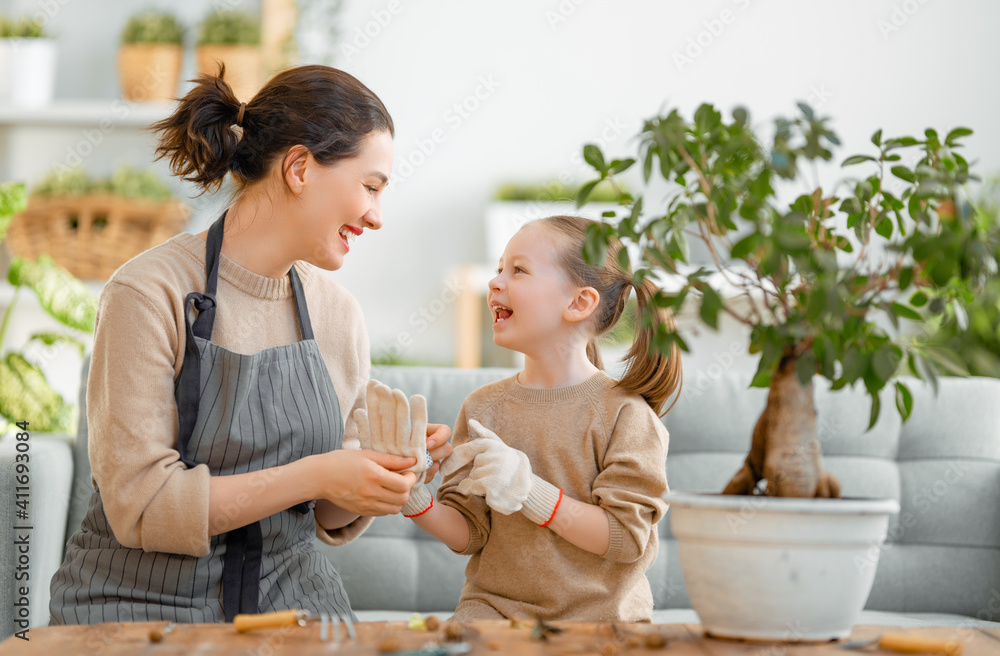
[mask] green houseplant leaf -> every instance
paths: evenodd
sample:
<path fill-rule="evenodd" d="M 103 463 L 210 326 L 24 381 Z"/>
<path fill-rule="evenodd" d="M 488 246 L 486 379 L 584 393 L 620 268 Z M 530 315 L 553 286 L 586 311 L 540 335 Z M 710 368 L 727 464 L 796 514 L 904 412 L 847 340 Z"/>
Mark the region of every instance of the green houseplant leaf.
<path fill-rule="evenodd" d="M 50 387 L 41 369 L 28 361 L 20 354 L 11 352 L 0 363 L 0 414 L 11 420 L 29 420 L 33 430 L 40 432 L 71 432 L 73 424 L 73 409 L 67 406 L 61 396 Z"/>
<path fill-rule="evenodd" d="M 260 19 L 256 14 L 234 10 L 217 9 L 208 14 L 199 26 L 197 45 L 221 44 L 236 45 L 260 45 L 261 41 Z"/>
<path fill-rule="evenodd" d="M 16 287 L 24 285 L 37 294 L 41 306 L 55 319 L 65 325 L 75 329 L 90 332 L 94 330 L 97 307 L 97 299 L 84 284 L 64 269 L 55 264 L 49 257 L 43 256 L 35 263 L 20 257 L 14 257 L 8 275 L 8 281 Z"/>
<path fill-rule="evenodd" d="M 27 197 L 25 184 L 20 182 L 6 182 L 0 184 L 0 241 L 4 238 L 9 227 L 15 215 L 23 211 L 27 205 Z"/>

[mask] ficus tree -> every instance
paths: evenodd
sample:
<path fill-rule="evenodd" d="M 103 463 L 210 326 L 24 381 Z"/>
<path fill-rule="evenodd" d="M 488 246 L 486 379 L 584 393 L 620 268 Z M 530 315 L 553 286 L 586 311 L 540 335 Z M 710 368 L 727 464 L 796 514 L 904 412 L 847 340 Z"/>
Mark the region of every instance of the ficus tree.
<path fill-rule="evenodd" d="M 965 194 L 966 183 L 975 179 L 960 152 L 960 140 L 973 132 L 961 126 L 943 134 L 928 128 L 922 137 L 885 138 L 881 129 L 871 135 L 872 152 L 846 157 L 840 166 L 861 173 L 824 190 L 815 174 L 817 162 L 831 160 L 840 140 L 823 117 L 801 102 L 795 118 L 777 118 L 771 148 L 761 145 L 745 108 L 736 108 L 728 120 L 711 104 L 702 104 L 688 121 L 676 109 L 644 122 L 635 156 L 609 160 L 596 145 L 584 146 L 584 158 L 598 175 L 580 188 L 577 204 L 585 203 L 591 188 L 638 165 L 645 184 L 640 192 L 618 194 L 623 207 L 590 228 L 584 254 L 591 264 L 603 261 L 612 235 L 635 247 L 621 250 L 622 264 L 631 266 L 636 283 L 648 277 L 672 281 L 654 298 L 654 306 L 679 312 L 686 303 L 695 303 L 702 323 L 717 330 L 723 314 L 750 328 L 749 352 L 760 356 L 752 386 L 769 388 L 767 404 L 754 429 L 750 453 L 723 493 L 806 497 L 839 495 L 839 482 L 822 468 L 812 391 L 814 376 L 829 378 L 833 389 L 862 384 L 871 398 L 870 427 L 878 420 L 882 388 L 893 384 L 896 406 L 905 421 L 912 411 L 913 397 L 906 384 L 893 378 L 903 369 L 935 385 L 939 372 L 964 373 L 964 362 L 946 348 L 923 341 L 904 324 L 947 312 L 955 314 L 997 273 L 997 226 Z M 688 351 L 684 338 L 648 314 L 638 318 L 657 329 L 652 347 L 666 353 L 674 343 Z M 710 263 L 693 267 L 690 241 L 701 241 Z M 637 252 L 636 261 L 628 262 L 628 249 Z"/>

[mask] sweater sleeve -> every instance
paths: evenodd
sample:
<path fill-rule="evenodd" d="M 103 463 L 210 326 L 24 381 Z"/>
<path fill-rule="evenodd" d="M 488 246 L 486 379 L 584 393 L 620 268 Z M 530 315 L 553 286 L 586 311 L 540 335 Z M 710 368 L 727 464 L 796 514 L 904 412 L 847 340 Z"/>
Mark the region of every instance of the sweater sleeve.
<path fill-rule="evenodd" d="M 464 555 L 472 555 L 478 553 L 488 540 L 491 526 L 491 514 L 484 498 L 477 495 L 460 494 L 457 489 L 458 484 L 468 476 L 472 468 L 472 462 L 461 469 L 442 479 L 437 494 L 438 501 L 459 511 L 465 518 L 469 526 L 470 536 L 469 543 L 465 550 L 455 552 Z M 466 405 L 463 404 L 453 429 L 452 442 L 455 447 L 470 441 Z"/>
<path fill-rule="evenodd" d="M 118 541 L 126 547 L 198 556 L 209 554 L 209 501 L 210 471 L 205 464 L 189 469 L 181 462 L 177 446 L 178 421 L 174 390 L 174 370 L 179 342 L 176 322 L 169 317 L 170 309 L 157 307 L 150 299 L 128 285 L 112 281 L 107 284 L 101 295 L 87 390 L 89 450 L 93 479 L 100 493 L 110 527 Z"/>
<path fill-rule="evenodd" d="M 655 525 L 665 514 L 668 506 L 662 497 L 668 490 L 665 470 L 668 435 L 664 426 L 645 403 L 634 402 L 623 405 L 620 409 L 605 452 L 601 469 L 592 486 L 592 501 L 607 512 L 610 526 L 610 547 L 603 557 L 614 562 L 632 563 L 640 558 L 651 545 Z"/>

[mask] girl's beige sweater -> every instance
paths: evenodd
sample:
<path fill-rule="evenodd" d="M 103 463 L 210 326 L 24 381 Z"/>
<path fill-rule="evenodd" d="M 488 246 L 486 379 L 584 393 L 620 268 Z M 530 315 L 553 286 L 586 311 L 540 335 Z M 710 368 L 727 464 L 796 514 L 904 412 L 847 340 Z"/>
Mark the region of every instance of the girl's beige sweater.
<path fill-rule="evenodd" d="M 600 506 L 607 514 L 610 526 L 609 552 L 599 556 L 574 546 L 548 528 L 539 527 L 519 512 L 508 516 L 491 511 L 482 497 L 458 494 L 457 486 L 470 472 L 471 464 L 443 480 L 438 493 L 438 500 L 464 513 L 472 535 L 465 553 L 471 555 L 456 618 L 462 620 L 497 617 L 612 622 L 651 621 L 653 600 L 645 572 L 656 559 L 658 548 L 656 525 L 668 508 L 661 496 L 668 491 L 665 470 L 668 432 L 642 397 L 625 393 L 607 373 L 599 372 L 582 384 L 556 389 L 527 388 L 518 383 L 517 375 L 479 388 L 466 399 L 457 419 L 453 437 L 455 447 L 469 440 L 468 419 L 477 419 L 507 443 L 527 454 L 534 474 L 562 489 L 567 497 Z"/>

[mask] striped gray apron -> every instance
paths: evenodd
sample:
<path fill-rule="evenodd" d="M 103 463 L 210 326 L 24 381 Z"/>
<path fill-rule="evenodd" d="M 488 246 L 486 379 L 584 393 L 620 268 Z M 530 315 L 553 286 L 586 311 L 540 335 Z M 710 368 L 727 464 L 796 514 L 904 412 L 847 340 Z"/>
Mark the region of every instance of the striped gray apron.
<path fill-rule="evenodd" d="M 95 490 L 80 530 L 71 537 L 64 562 L 52 580 L 50 608 L 52 624 L 140 621 L 208 622 L 230 621 L 235 614 L 297 608 L 317 612 L 352 613 L 339 575 L 327 558 L 315 550 L 315 522 L 312 504 L 302 504 L 212 539 L 209 556 L 199 557 L 126 548 L 117 541 L 108 523 L 99 490 Z M 179 421 L 178 451 L 186 465 L 207 464 L 213 476 L 244 473 L 283 465 L 308 455 L 340 449 L 343 438 L 343 425 L 336 393 L 312 332 L 304 291 L 294 267 L 289 271 L 302 340 L 249 355 L 233 353 L 211 342 L 225 212 L 209 230 L 206 263 L 206 293 L 189 293 L 184 309 L 193 304 L 199 313 L 193 324 L 186 315 L 188 345 L 176 387 Z"/>

